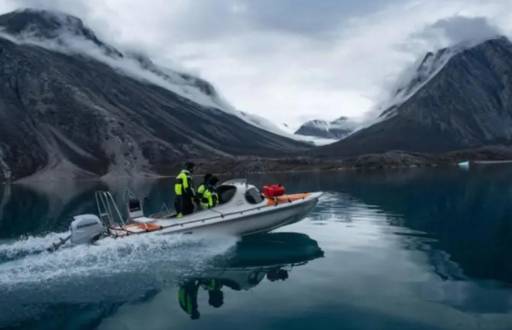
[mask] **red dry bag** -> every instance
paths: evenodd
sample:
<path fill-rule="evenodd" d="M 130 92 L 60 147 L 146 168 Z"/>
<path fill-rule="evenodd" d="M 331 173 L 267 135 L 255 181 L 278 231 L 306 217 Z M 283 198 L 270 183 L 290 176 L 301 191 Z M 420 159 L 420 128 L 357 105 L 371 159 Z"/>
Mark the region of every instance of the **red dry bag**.
<path fill-rule="evenodd" d="M 279 184 L 272 184 L 270 185 L 265 185 L 263 188 L 263 195 L 266 197 L 271 197 L 269 198 L 281 196 L 285 194 L 285 187 Z"/>

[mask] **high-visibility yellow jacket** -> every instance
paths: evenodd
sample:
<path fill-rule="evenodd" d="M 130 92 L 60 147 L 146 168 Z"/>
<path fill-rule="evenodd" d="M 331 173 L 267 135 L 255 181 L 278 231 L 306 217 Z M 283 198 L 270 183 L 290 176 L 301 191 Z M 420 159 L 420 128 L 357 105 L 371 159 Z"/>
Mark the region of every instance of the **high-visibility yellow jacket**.
<path fill-rule="evenodd" d="M 206 189 L 206 186 L 203 182 L 202 185 L 201 183 L 197 189 L 197 192 L 199 196 L 203 196 L 202 195 Z"/>
<path fill-rule="evenodd" d="M 190 172 L 187 170 L 183 170 L 177 175 L 176 180 L 174 187 L 175 192 L 176 196 L 181 196 L 186 195 L 193 196 L 194 194 L 191 177 L 190 176 Z"/>
<path fill-rule="evenodd" d="M 216 192 L 203 183 L 199 186 L 197 191 L 200 198 L 202 208 L 210 208 L 215 206 L 218 202 L 218 197 Z"/>

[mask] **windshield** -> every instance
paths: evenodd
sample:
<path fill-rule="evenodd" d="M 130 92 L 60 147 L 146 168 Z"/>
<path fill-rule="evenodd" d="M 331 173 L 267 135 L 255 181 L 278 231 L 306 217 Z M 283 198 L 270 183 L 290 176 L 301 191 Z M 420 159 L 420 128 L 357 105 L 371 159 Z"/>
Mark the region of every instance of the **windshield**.
<path fill-rule="evenodd" d="M 260 203 L 263 199 L 263 198 L 260 192 L 257 188 L 253 187 L 251 188 L 250 188 L 246 191 L 245 196 L 246 200 L 251 204 L 255 204 Z"/>
<path fill-rule="evenodd" d="M 231 200 L 234 196 L 236 191 L 236 187 L 235 186 L 227 185 L 222 185 L 217 188 L 217 193 L 219 197 L 219 204 L 223 204 Z"/>

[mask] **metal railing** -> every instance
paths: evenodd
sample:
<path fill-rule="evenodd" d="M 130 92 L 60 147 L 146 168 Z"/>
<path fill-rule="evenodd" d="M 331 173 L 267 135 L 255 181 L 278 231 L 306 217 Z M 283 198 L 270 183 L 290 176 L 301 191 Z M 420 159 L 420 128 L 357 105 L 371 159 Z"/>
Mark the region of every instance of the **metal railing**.
<path fill-rule="evenodd" d="M 118 226 L 123 226 L 127 224 L 123 217 L 112 195 L 109 191 L 97 191 L 95 194 L 95 198 L 99 217 L 104 224 L 109 227 Z"/>

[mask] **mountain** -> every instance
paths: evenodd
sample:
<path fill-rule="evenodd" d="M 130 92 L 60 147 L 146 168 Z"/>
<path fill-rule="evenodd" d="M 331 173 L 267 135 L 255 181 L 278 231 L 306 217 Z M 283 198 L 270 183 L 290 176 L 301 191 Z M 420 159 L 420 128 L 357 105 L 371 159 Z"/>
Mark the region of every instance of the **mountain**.
<path fill-rule="evenodd" d="M 11 180 L 34 175 L 72 177 L 143 173 L 166 173 L 187 158 L 218 158 L 245 155 L 269 156 L 301 151 L 308 147 L 303 144 L 252 125 L 220 97 L 214 87 L 204 80 L 176 70 L 159 67 L 145 56 L 124 52 L 102 41 L 78 18 L 61 13 L 28 9 L 5 14 L 0 17 L 0 180 Z"/>
<path fill-rule="evenodd" d="M 461 45 L 427 54 L 407 81 L 396 92 L 377 122 L 352 134 L 339 142 L 320 148 L 316 151 L 322 155 L 334 155 L 341 157 L 370 153 L 379 153 L 391 150 L 397 150 L 434 153 L 503 143 L 508 144 L 512 142 L 512 44 L 503 36 L 474 45 L 465 47 Z"/>
<path fill-rule="evenodd" d="M 354 123 L 350 121 L 347 117 L 342 117 L 330 122 L 323 120 L 312 120 L 308 121 L 299 127 L 295 134 L 300 135 L 317 137 L 331 139 L 340 139 L 346 136 L 352 132 L 355 127 Z"/>

